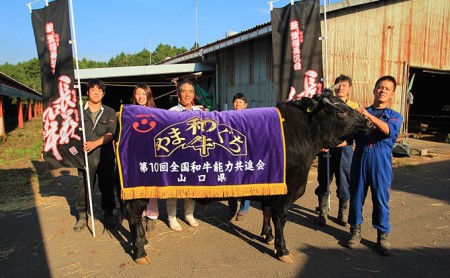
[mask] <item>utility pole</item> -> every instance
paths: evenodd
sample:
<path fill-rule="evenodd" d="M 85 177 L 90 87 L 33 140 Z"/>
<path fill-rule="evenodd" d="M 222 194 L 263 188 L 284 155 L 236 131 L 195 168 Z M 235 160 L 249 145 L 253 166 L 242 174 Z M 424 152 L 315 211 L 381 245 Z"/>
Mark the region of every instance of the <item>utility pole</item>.
<path fill-rule="evenodd" d="M 196 0 L 196 33 L 195 48 L 197 49 L 199 45 L 198 44 L 198 0 Z"/>
<path fill-rule="evenodd" d="M 153 64 L 152 63 L 152 50 L 151 52 L 152 44 L 152 38 L 150 35 L 150 42 L 149 57 L 149 65 Z"/>

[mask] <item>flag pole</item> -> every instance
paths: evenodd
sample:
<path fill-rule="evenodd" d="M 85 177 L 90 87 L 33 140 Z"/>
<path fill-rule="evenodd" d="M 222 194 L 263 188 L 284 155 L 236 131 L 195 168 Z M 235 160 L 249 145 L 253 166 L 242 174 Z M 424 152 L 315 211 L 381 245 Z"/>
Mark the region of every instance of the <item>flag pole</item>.
<path fill-rule="evenodd" d="M 269 4 L 270 11 L 274 10 L 273 9 L 273 3 L 276 2 L 281 1 L 279 0 L 273 0 L 266 3 Z M 291 1 L 291 6 L 293 4 Z"/>
<path fill-rule="evenodd" d="M 36 0 L 32 2 L 30 2 L 26 4 L 29 9 L 30 13 L 32 13 L 32 5 L 35 3 L 39 2 L 41 0 Z"/>
<path fill-rule="evenodd" d="M 79 103 L 80 109 L 83 139 L 83 142 L 86 142 L 85 128 L 84 123 L 84 110 L 82 100 L 81 88 L 79 74 L 78 56 L 77 53 L 76 36 L 73 9 L 72 0 L 69 0 L 70 6 L 70 14 L 71 24 L 70 24 L 72 32 L 72 41 L 70 42 L 73 46 L 75 62 L 77 73 L 77 86 L 79 99 Z M 90 212 L 91 218 L 90 216 L 91 221 L 93 237 L 96 236 L 94 220 L 94 216 L 92 202 L 92 198 L 91 189 L 89 168 L 88 159 L 88 153 L 84 150 L 85 163 L 86 179 L 88 195 Z"/>
<path fill-rule="evenodd" d="M 324 37 L 320 38 L 325 41 L 325 64 L 324 83 L 325 87 L 327 86 L 328 80 L 328 49 L 327 26 L 327 14 L 326 16 L 327 10 L 327 6 L 326 2 L 328 2 L 325 0 L 324 3 Z"/>
<path fill-rule="evenodd" d="M 324 86 L 327 87 L 328 85 L 328 51 L 327 24 L 327 14 L 326 16 L 327 10 L 327 0 L 324 0 L 324 36 L 320 39 L 324 40 L 325 44 L 325 65 L 324 82 Z M 330 209 L 330 195 L 329 187 L 331 182 L 330 179 L 330 160 L 331 154 L 330 156 L 330 151 L 329 149 L 326 155 L 327 161 L 327 183 L 328 193 L 327 202 L 327 206 L 328 212 Z"/>

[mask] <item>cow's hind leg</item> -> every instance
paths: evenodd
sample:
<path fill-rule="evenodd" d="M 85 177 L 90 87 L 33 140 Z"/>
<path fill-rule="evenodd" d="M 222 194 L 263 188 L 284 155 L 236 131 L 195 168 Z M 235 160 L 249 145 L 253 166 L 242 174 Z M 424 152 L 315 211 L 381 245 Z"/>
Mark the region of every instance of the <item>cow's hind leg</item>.
<path fill-rule="evenodd" d="M 142 224 L 142 213 L 145 208 L 147 201 L 146 199 L 137 199 L 133 200 L 125 201 L 125 209 L 128 215 L 129 224 L 131 237 L 131 241 L 133 246 L 133 251 L 136 263 L 145 265 L 150 264 L 151 260 L 150 259 L 145 251 L 144 247 L 148 242 L 145 236 L 145 232 L 144 228 Z"/>
<path fill-rule="evenodd" d="M 272 218 L 274 223 L 275 233 L 275 248 L 276 256 L 282 261 L 288 263 L 293 263 L 294 259 L 292 255 L 291 255 L 286 247 L 286 243 L 284 237 L 284 230 L 285 224 L 287 220 L 287 209 L 286 212 L 281 212 L 277 211 L 277 212 L 272 211 Z"/>
<path fill-rule="evenodd" d="M 270 245 L 273 245 L 274 243 L 274 237 L 272 233 L 272 229 L 270 221 L 271 219 L 271 211 L 269 206 L 263 206 L 263 224 L 261 234 L 262 237 L 264 242 Z"/>

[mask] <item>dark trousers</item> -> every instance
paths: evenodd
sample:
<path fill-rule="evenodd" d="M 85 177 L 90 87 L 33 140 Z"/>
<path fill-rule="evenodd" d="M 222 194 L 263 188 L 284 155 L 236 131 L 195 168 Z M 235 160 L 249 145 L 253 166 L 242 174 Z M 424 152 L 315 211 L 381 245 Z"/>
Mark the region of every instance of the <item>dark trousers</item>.
<path fill-rule="evenodd" d="M 333 179 L 333 174 L 336 178 L 337 191 L 336 191 L 338 199 L 344 201 L 349 200 L 350 196 L 349 188 L 350 178 L 350 171 L 353 152 L 352 146 L 346 146 L 341 148 L 334 148 L 329 150 L 329 154 L 331 157 L 329 158 L 330 164 L 329 172 L 329 176 L 327 179 L 327 158 L 323 156 L 327 153 L 319 153 L 318 158 L 318 175 L 317 179 L 319 184 L 315 191 L 315 194 L 320 197 L 328 196 L 329 194 L 330 183 L 331 183 Z"/>
<path fill-rule="evenodd" d="M 99 189 L 101 193 L 101 208 L 104 210 L 111 210 L 116 208 L 115 195 L 114 196 L 115 188 L 115 178 L 114 180 L 115 172 L 115 165 L 114 160 L 106 160 L 99 163 L 95 163 L 95 159 L 89 159 L 89 170 L 91 189 L 93 189 L 97 177 Z M 78 169 L 78 197 L 76 207 L 77 211 L 88 211 L 88 203 L 87 184 L 86 171 L 83 169 Z"/>

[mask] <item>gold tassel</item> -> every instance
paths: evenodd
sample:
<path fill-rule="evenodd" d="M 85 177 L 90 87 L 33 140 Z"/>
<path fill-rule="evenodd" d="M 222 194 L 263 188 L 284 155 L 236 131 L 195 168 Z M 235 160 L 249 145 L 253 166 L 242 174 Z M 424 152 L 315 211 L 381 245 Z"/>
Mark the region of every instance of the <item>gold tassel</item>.
<path fill-rule="evenodd" d="M 147 187 L 143 186 L 130 188 L 122 188 L 122 192 L 121 196 L 123 200 L 139 199 L 144 198 L 156 198 L 160 199 L 175 198 L 224 198 L 235 197 L 258 196 L 283 195 L 288 193 L 286 184 L 280 183 L 275 184 L 262 184 L 240 185 L 214 186 L 169 186 L 159 187 L 151 186 Z"/>

